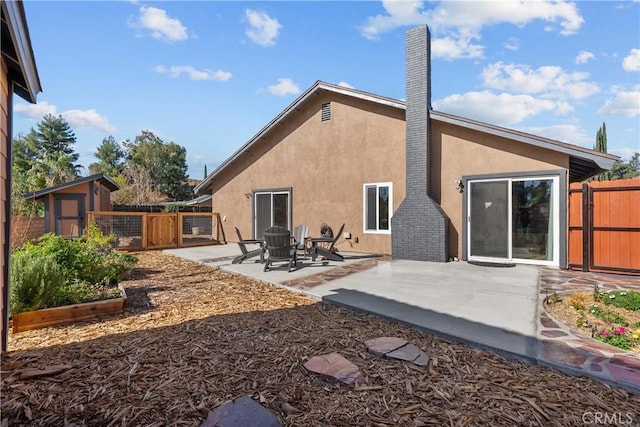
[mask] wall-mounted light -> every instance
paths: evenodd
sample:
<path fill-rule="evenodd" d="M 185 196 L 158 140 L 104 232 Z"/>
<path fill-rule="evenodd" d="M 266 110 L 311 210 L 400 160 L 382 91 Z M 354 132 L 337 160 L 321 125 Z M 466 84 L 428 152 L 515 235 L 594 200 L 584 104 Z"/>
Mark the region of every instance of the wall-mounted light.
<path fill-rule="evenodd" d="M 250 199 L 252 196 L 252 194 L 250 193 L 245 193 L 244 196 L 248 199 Z"/>
<path fill-rule="evenodd" d="M 458 179 L 457 179 L 453 182 L 456 184 L 457 190 L 460 192 L 458 193 L 463 193 L 464 191 L 464 185 L 462 181 Z"/>

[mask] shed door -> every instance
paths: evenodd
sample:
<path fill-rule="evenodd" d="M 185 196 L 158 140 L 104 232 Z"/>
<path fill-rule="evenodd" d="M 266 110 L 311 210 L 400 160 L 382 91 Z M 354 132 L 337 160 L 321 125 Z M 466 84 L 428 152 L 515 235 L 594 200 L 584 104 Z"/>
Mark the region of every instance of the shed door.
<path fill-rule="evenodd" d="M 82 194 L 57 194 L 55 197 L 54 207 L 55 225 L 55 234 L 68 237 L 77 237 L 82 235 L 85 225 L 85 196 Z"/>

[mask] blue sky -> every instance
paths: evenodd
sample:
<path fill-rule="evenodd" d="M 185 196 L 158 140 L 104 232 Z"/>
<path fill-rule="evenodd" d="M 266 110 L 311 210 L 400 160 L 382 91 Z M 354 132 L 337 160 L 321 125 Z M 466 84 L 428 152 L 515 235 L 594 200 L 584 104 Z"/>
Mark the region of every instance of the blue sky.
<path fill-rule="evenodd" d="M 248 140 L 318 79 L 397 99 L 405 99 L 404 41 L 407 28 L 428 24 L 432 35 L 432 105 L 437 110 L 537 134 L 592 149 L 597 129 L 606 121 L 609 152 L 627 159 L 640 148 L 640 1 L 493 1 L 397 1 L 313 2 L 307 1 L 227 2 L 211 1 L 149 2 L 87 1 L 79 2 L 26 0 L 25 7 L 33 49 L 43 89 L 35 106 L 18 99 L 15 105 L 14 134 L 26 134 L 47 113 L 64 116 L 77 135 L 76 150 L 84 167 L 96 160 L 92 153 L 109 134 L 119 141 L 134 138 L 145 128 L 186 148 L 190 178 L 202 178 L 205 163 L 209 172 Z"/>

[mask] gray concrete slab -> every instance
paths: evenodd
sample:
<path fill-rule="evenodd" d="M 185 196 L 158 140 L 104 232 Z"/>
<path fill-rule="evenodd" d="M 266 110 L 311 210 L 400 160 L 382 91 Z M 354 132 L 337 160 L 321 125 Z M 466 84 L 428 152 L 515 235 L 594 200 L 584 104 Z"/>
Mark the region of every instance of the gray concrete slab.
<path fill-rule="evenodd" d="M 277 263 L 274 269 L 264 272 L 264 264 L 260 263 L 256 257 L 246 260 L 240 264 L 232 264 L 232 260 L 241 253 L 236 243 L 230 243 L 225 245 L 205 246 L 164 250 L 163 252 L 208 265 L 217 267 L 230 272 L 241 274 L 269 283 L 278 284 L 320 273 L 325 273 L 333 269 L 358 262 L 367 258 L 375 257 L 375 255 L 340 252 L 345 256 L 345 260 L 341 262 L 335 261 L 320 260 L 312 261 L 310 257 L 300 257 L 295 270 L 288 272 L 284 263 Z"/>
<path fill-rule="evenodd" d="M 314 287 L 307 292 L 328 302 L 373 313 L 404 322 L 440 335 L 531 358 L 535 356 L 535 342 L 537 331 L 538 267 L 520 265 L 510 268 L 482 267 L 463 262 L 443 263 L 434 263 L 418 261 L 394 260 L 373 268 Z"/>
<path fill-rule="evenodd" d="M 520 265 L 502 268 L 478 266 L 463 262 L 437 263 L 417 261 L 394 260 L 379 263 L 376 267 L 303 289 L 306 294 L 324 301 L 407 323 L 435 334 L 527 358 L 535 358 L 539 291 L 538 286 L 539 267 Z M 263 272 L 263 265 L 251 259 L 241 264 L 231 264 L 232 258 L 240 253 L 236 244 L 168 250 L 164 252 L 279 285 L 291 280 L 302 278 L 360 261 L 368 255 L 356 254 L 345 254 L 345 262 L 325 261 L 312 262 L 302 258 L 297 270 L 289 273 L 285 269 Z"/>

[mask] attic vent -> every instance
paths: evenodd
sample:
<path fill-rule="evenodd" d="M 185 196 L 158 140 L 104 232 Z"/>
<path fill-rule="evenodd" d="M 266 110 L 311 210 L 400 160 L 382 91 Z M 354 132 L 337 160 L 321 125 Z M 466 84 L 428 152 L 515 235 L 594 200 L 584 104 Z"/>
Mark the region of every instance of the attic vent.
<path fill-rule="evenodd" d="M 322 104 L 321 117 L 321 119 L 323 122 L 331 119 L 331 104 L 329 103 L 324 103 L 326 104 Z"/>

